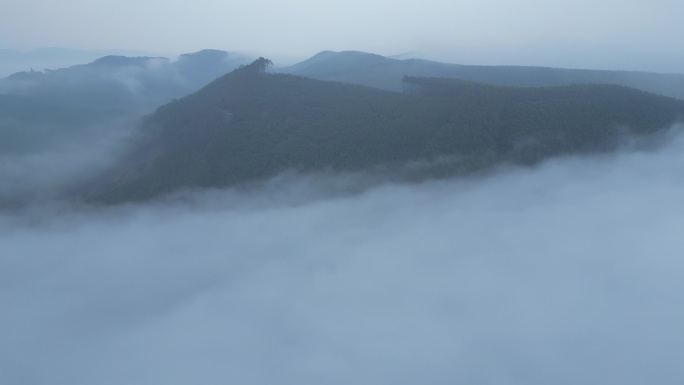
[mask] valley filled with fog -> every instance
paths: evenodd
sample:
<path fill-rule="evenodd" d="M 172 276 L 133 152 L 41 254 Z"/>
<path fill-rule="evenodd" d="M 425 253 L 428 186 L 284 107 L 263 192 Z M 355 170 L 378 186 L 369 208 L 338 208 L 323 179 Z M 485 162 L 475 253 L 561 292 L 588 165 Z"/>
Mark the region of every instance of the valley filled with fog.
<path fill-rule="evenodd" d="M 684 1 L 665 0 L 545 2 L 537 1 L 346 1 L 342 6 L 322 1 L 195 2 L 104 2 L 24 0 L 4 2 L 0 16 L 0 385 L 651 385 L 681 384 L 684 377 L 684 236 L 684 50 L 682 46 Z"/>
<path fill-rule="evenodd" d="M 477 176 L 409 184 L 369 183 L 364 174 L 328 175 L 284 175 L 252 187 L 181 192 L 162 200 L 108 207 L 37 204 L 5 212 L 0 217 L 0 330 L 5 331 L 0 346 L 0 384 L 186 384 L 190 383 L 289 384 L 349 384 L 484 383 L 488 384 L 671 383 L 682 378 L 684 292 L 681 230 L 684 226 L 684 137 L 676 126 L 656 144 L 631 143 L 612 154 L 554 158 L 531 168 L 505 167 Z"/>

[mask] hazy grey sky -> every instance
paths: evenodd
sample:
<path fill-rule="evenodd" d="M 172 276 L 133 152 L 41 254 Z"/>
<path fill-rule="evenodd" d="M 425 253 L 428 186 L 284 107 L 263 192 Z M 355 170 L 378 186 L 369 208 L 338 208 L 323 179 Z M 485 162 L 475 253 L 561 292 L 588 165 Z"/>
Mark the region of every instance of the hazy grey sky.
<path fill-rule="evenodd" d="M 684 2 L 676 0 L 590 0 L 565 1 L 549 0 L 491 0 L 475 1 L 427 0 L 422 2 L 403 0 L 349 0 L 345 2 L 325 0 L 272 0 L 229 2 L 214 0 L 174 1 L 145 0 L 141 1 L 95 2 L 83 0 L 48 1 L 42 0 L 6 0 L 0 15 L 0 48 L 29 48 L 56 46 L 90 49 L 127 49 L 164 53 L 190 52 L 205 48 L 254 51 L 272 57 L 290 56 L 304 58 L 322 50 L 362 50 L 388 55 L 410 51 L 423 52 L 429 57 L 467 64 L 517 64 L 596 68 L 636 69 L 684 73 L 684 51 L 682 47 Z"/>

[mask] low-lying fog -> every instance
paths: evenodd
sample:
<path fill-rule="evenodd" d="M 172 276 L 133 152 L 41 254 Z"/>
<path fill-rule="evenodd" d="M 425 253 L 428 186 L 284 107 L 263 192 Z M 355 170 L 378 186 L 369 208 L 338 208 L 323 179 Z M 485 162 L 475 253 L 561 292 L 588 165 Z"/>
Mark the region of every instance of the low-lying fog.
<path fill-rule="evenodd" d="M 41 128 L 35 126 L 17 127 L 0 133 L 7 143 L 0 144 L 0 210 L 7 203 L 35 200 L 48 200 L 65 194 L 64 189 L 73 189 L 73 185 L 81 183 L 106 170 L 117 160 L 134 138 L 132 133 L 138 124 L 136 117 L 129 117 L 95 125 L 76 128 L 70 131 L 59 126 L 47 125 Z M 12 136 L 12 130 L 19 131 L 25 129 L 24 133 Z"/>
<path fill-rule="evenodd" d="M 99 384 L 529 384 L 673 384 L 684 379 L 684 257 L 684 136 L 678 136 L 660 150 L 624 151 L 616 155 L 554 160 L 533 169 L 514 169 L 471 180 L 438 181 L 414 185 L 382 185 L 354 194 L 334 194 L 355 184 L 354 177 L 281 178 L 258 190 L 206 192 L 165 203 L 67 212 L 44 207 L 3 214 L 0 226 L 0 384 Z"/>

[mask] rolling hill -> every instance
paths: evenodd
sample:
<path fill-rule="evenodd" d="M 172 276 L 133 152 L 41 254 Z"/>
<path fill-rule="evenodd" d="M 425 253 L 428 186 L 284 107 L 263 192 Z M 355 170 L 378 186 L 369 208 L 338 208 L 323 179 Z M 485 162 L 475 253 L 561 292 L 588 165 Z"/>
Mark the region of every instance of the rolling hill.
<path fill-rule="evenodd" d="M 518 66 L 486 66 L 450 64 L 418 59 L 407 59 L 399 60 L 368 53 L 355 51 L 346 51 L 340 52 L 324 51 L 308 59 L 292 66 L 279 69 L 280 72 L 309 77 L 317 79 L 345 82 L 370 86 L 383 89 L 399 91 L 402 85 L 403 76 L 445 77 L 496 85 L 526 87 L 542 87 L 578 84 L 617 84 L 675 98 L 684 99 L 684 74 L 665 74 L 628 71 L 609 71 Z"/>
<path fill-rule="evenodd" d="M 179 98 L 197 90 L 223 74 L 251 61 L 242 55 L 216 50 L 205 50 L 194 53 L 181 55 L 175 62 L 165 58 L 145 57 L 104 56 L 90 63 L 55 70 L 19 72 L 0 80 L 0 155 L 10 152 L 40 151 L 51 148 L 55 142 L 67 142 L 75 138 L 93 134 L 101 128 L 108 129 L 115 122 L 134 120 L 175 98 Z"/>
<path fill-rule="evenodd" d="M 183 188 L 233 186 L 270 177 L 287 170 L 298 170 L 302 172 L 375 170 L 401 178 L 417 179 L 466 174 L 505 163 L 530 165 L 557 155 L 611 151 L 628 135 L 647 135 L 663 129 L 684 116 L 684 102 L 617 85 L 578 85 L 558 87 L 524 88 L 487 85 L 451 79 L 405 77 L 402 93 L 265 71 L 269 60 L 260 59 L 216 80 L 197 92 L 161 107 L 143 123 L 137 145 L 119 166 L 78 191 L 79 198 L 90 202 L 115 203 L 150 199 Z M 405 164 L 427 164 L 416 172 L 406 174 Z"/>

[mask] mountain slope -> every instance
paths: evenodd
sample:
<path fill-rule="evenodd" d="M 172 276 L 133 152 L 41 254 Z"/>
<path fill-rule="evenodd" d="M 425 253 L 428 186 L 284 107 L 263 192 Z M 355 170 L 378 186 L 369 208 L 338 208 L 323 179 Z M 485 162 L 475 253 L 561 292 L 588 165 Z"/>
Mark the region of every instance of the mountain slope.
<path fill-rule="evenodd" d="M 321 80 L 339 81 L 370 86 L 390 90 L 400 90 L 402 77 L 407 76 L 445 77 L 496 85 L 527 87 L 541 87 L 580 84 L 617 84 L 684 100 L 684 74 L 662 74 L 631 71 L 607 71 L 515 66 L 483 66 L 450 64 L 418 59 L 408 59 L 400 60 L 383 57 L 378 55 L 354 51 L 336 52 L 324 51 L 300 63 L 279 70 L 280 72 L 309 77 Z"/>
<path fill-rule="evenodd" d="M 447 79 L 405 78 L 405 94 L 332 82 L 325 82 L 289 75 L 262 72 L 264 62 L 256 62 L 218 79 L 198 92 L 159 108 L 143 125 L 144 136 L 123 165 L 89 186 L 81 194 L 86 200 L 112 203 L 148 199 L 182 188 L 227 186 L 266 178 L 292 168 L 305 172 L 323 170 L 346 171 L 365 170 L 383 167 L 386 172 L 398 171 L 406 162 L 425 162 L 436 165 L 410 177 L 424 177 L 464 174 L 505 162 L 532 164 L 555 155 L 611 150 L 626 133 L 642 135 L 656 132 L 684 116 L 684 102 L 619 86 L 601 85 L 583 85 L 549 88 L 527 88 L 499 87 Z"/>

